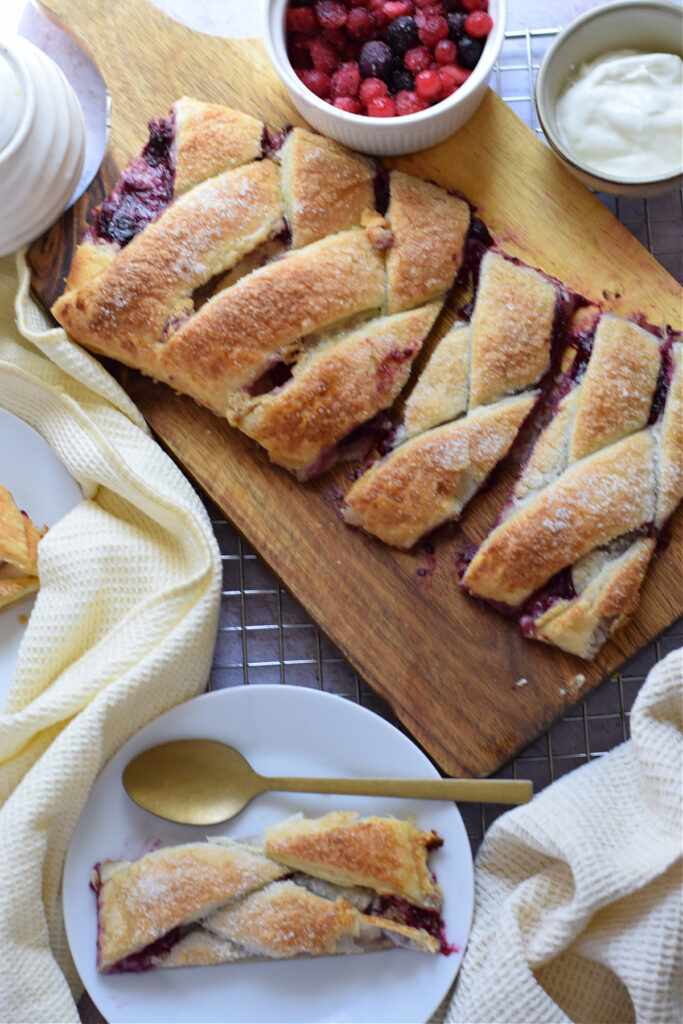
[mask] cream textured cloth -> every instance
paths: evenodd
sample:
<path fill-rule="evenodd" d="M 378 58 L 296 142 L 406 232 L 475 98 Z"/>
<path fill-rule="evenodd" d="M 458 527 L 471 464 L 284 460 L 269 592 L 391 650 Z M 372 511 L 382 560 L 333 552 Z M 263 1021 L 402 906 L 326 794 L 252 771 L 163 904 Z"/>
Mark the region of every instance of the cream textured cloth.
<path fill-rule="evenodd" d="M 27 271 L 22 256 L 18 258 L 19 289 L 14 259 L 0 260 L 0 406 L 24 419 L 45 437 L 83 491 L 85 500 L 49 529 L 39 548 L 40 591 L 23 639 L 9 697 L 0 721 L 0 943 L 0 1021 L 79 1021 L 75 1002 L 81 988 L 67 949 L 61 910 L 61 874 L 69 838 L 97 774 L 122 743 L 150 720 L 205 688 L 212 659 L 220 596 L 220 555 L 205 509 L 186 479 L 150 436 L 136 408 L 98 362 L 68 341 L 62 329 L 50 329 L 47 318 L 29 296 Z"/>
<path fill-rule="evenodd" d="M 484 839 L 475 866 L 476 897 L 473 927 L 454 996 L 444 1017 L 449 1022 L 601 1022 L 679 1023 L 683 1018 L 681 993 L 682 701 L 683 650 L 673 651 L 650 672 L 631 713 L 631 740 L 552 784 L 528 804 L 507 813 L 495 822 Z"/>

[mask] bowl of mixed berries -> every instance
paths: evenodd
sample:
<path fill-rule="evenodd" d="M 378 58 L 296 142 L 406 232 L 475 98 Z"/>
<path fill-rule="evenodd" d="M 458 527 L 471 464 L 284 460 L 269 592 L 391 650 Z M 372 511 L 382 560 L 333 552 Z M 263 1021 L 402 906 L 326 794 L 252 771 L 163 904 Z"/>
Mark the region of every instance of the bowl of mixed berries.
<path fill-rule="evenodd" d="M 470 118 L 482 101 L 504 38 L 506 0 L 264 0 L 264 40 L 270 58 L 299 113 L 317 130 L 351 147 L 379 155 L 398 155 L 436 144 L 459 129 Z"/>

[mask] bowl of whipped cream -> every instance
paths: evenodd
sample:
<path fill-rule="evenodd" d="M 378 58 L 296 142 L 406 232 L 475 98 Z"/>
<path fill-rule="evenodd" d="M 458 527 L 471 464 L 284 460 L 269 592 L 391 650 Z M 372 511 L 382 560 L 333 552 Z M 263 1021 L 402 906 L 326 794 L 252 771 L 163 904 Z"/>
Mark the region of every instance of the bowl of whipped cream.
<path fill-rule="evenodd" d="M 536 81 L 536 105 L 540 123 L 549 145 L 573 175 L 596 191 L 626 196 L 653 196 L 683 185 L 683 7 L 669 0 L 621 0 L 590 10 L 560 32 L 544 56 Z"/>

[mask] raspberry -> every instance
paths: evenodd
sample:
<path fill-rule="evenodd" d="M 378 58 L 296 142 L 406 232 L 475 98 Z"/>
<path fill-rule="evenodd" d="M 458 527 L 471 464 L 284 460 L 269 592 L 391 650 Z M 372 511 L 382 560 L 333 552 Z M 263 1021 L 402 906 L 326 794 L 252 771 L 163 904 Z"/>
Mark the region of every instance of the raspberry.
<path fill-rule="evenodd" d="M 344 111 L 355 114 L 361 113 L 361 104 L 355 99 L 345 96 L 341 96 L 334 99 L 333 106 Z"/>
<path fill-rule="evenodd" d="M 446 19 L 438 15 L 428 15 L 424 20 L 424 26 L 419 28 L 419 36 L 421 41 L 428 47 L 434 47 L 439 41 L 448 37 L 449 31 Z"/>
<path fill-rule="evenodd" d="M 467 80 L 471 72 L 454 64 L 450 64 L 440 68 L 438 73 L 442 88 L 442 96 L 445 97 L 452 94 L 455 90 Z"/>
<path fill-rule="evenodd" d="M 288 31 L 309 34 L 317 33 L 318 25 L 313 9 L 306 7 L 301 8 L 288 8 L 286 14 L 286 27 Z"/>
<path fill-rule="evenodd" d="M 373 99 L 381 96 L 385 98 L 388 94 L 388 89 L 386 83 L 382 80 L 378 78 L 366 78 L 361 83 L 359 92 L 362 103 L 366 106 Z"/>
<path fill-rule="evenodd" d="M 414 0 L 416 8 L 418 8 L 425 9 L 423 8 L 434 6 L 434 0 Z"/>
<path fill-rule="evenodd" d="M 337 55 L 331 45 L 325 40 L 320 35 L 311 40 L 309 50 L 311 59 L 314 67 L 318 70 L 331 74 L 339 67 L 339 61 Z"/>
<path fill-rule="evenodd" d="M 332 75 L 330 89 L 330 94 L 333 98 L 342 97 L 353 97 L 357 96 L 360 84 L 360 74 L 356 62 L 346 62 Z"/>
<path fill-rule="evenodd" d="M 341 53 L 341 60 L 346 62 L 353 61 L 357 63 L 362 45 L 360 40 L 353 39 L 349 38 Z"/>
<path fill-rule="evenodd" d="M 379 96 L 371 100 L 367 107 L 367 115 L 373 117 L 389 117 L 396 116 L 397 111 L 394 101 L 389 97 L 383 97 Z"/>
<path fill-rule="evenodd" d="M 371 37 L 375 26 L 375 22 L 372 14 L 366 8 L 358 7 L 349 11 L 346 23 L 346 31 L 352 36 L 357 39 L 365 40 Z"/>
<path fill-rule="evenodd" d="M 413 10 L 413 5 L 412 0 L 386 0 L 383 6 L 383 11 L 388 18 L 392 20 L 402 16 L 410 15 Z"/>
<path fill-rule="evenodd" d="M 299 34 L 291 34 L 288 38 L 287 47 L 287 51 L 289 59 L 294 69 L 304 70 L 311 68 L 312 64 L 310 53 L 310 37 Z"/>
<path fill-rule="evenodd" d="M 342 52 L 346 45 L 348 38 L 344 30 L 344 29 L 323 28 L 322 31 L 323 38 L 338 52 Z"/>
<path fill-rule="evenodd" d="M 325 72 L 314 69 L 299 72 L 299 76 L 303 84 L 312 92 L 319 97 L 324 99 L 329 95 L 331 82 L 330 78 Z"/>
<path fill-rule="evenodd" d="M 425 69 L 429 68 L 432 60 L 431 54 L 427 48 L 423 46 L 418 46 L 407 51 L 404 57 L 404 64 L 407 69 L 414 74 Z"/>
<path fill-rule="evenodd" d="M 485 12 L 481 10 L 476 10 L 469 14 L 465 22 L 465 29 L 468 34 L 475 38 L 482 38 L 487 36 L 493 26 L 493 22 L 490 16 Z"/>
<path fill-rule="evenodd" d="M 434 49 L 434 55 L 438 63 L 444 65 L 451 64 L 455 61 L 457 52 L 455 43 L 449 39 L 441 39 L 436 45 Z"/>
<path fill-rule="evenodd" d="M 346 7 L 340 0 L 318 0 L 315 4 L 315 15 L 320 26 L 324 28 L 341 28 L 346 22 L 348 14 Z"/>
<path fill-rule="evenodd" d="M 399 116 L 415 113 L 428 108 L 429 104 L 422 99 L 415 91 L 404 90 L 397 93 L 394 98 L 397 112 Z"/>
<path fill-rule="evenodd" d="M 420 71 L 415 77 L 415 85 L 418 95 L 425 100 L 434 100 L 440 96 L 442 86 L 438 71 L 429 69 L 429 70 Z"/>
<path fill-rule="evenodd" d="M 461 0 L 461 6 L 469 12 L 476 10 L 486 10 L 488 7 L 488 0 Z"/>

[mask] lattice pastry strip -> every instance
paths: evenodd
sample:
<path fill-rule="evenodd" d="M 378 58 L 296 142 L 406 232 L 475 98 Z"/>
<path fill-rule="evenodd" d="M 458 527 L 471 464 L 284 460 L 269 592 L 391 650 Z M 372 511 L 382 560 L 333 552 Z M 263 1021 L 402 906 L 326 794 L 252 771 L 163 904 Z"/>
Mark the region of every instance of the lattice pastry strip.
<path fill-rule="evenodd" d="M 397 172 L 383 172 L 373 161 L 298 127 L 273 141 L 260 123 L 231 111 L 183 98 L 165 121 L 157 122 L 147 147 L 127 167 L 111 197 L 94 213 L 93 223 L 75 257 L 64 294 L 52 310 L 71 336 L 98 353 L 111 356 L 191 396 L 259 440 L 276 461 L 305 478 L 332 464 L 345 437 L 392 404 L 463 262 L 471 212 L 467 202 L 436 186 Z M 363 394 L 349 416 L 348 389 L 362 378 L 365 359 Z M 317 414 L 296 417 L 292 410 L 309 402 Z M 143 210 L 135 208 L 135 187 L 143 197 Z M 207 154 L 200 154 L 202 133 L 207 132 Z M 399 320 L 397 315 L 410 311 L 415 315 Z"/>
<path fill-rule="evenodd" d="M 366 952 L 397 946 L 434 954 L 446 948 L 441 917 L 442 895 L 427 866 L 428 850 L 442 842 L 435 832 L 422 832 L 411 823 L 391 818 L 360 818 L 351 812 L 334 812 L 318 819 L 293 818 L 268 831 L 264 846 L 221 838 L 153 851 L 135 862 L 106 862 L 95 867 L 92 882 L 98 901 L 98 970 L 104 973 L 220 963 L 256 958 L 284 958 Z M 306 860 L 306 871 L 292 870 L 292 860 Z"/>
<path fill-rule="evenodd" d="M 25 512 L 20 511 L 11 494 L 4 486 L 0 485 L 0 610 L 22 600 L 39 590 L 38 561 L 38 543 L 45 530 L 39 531 Z"/>
<path fill-rule="evenodd" d="M 554 644 L 583 657 L 593 658 L 606 638 L 635 610 L 641 585 L 659 533 L 683 495 L 681 484 L 681 341 L 664 342 L 638 326 L 607 313 L 598 322 L 588 363 L 581 375 L 581 359 L 568 379 L 573 388 L 560 400 L 554 417 L 539 437 L 497 525 L 473 557 L 462 579 L 468 592 L 516 610 L 525 634 Z"/>
<path fill-rule="evenodd" d="M 447 521 L 457 518 L 497 463 L 506 456 L 539 397 L 539 384 L 553 365 L 556 326 L 569 307 L 570 301 L 559 285 L 541 273 L 492 251 L 482 261 L 476 299 L 470 323 L 458 323 L 440 340 L 406 402 L 395 448 L 356 481 L 346 496 L 345 519 L 397 547 L 409 548 L 428 532 Z"/>

